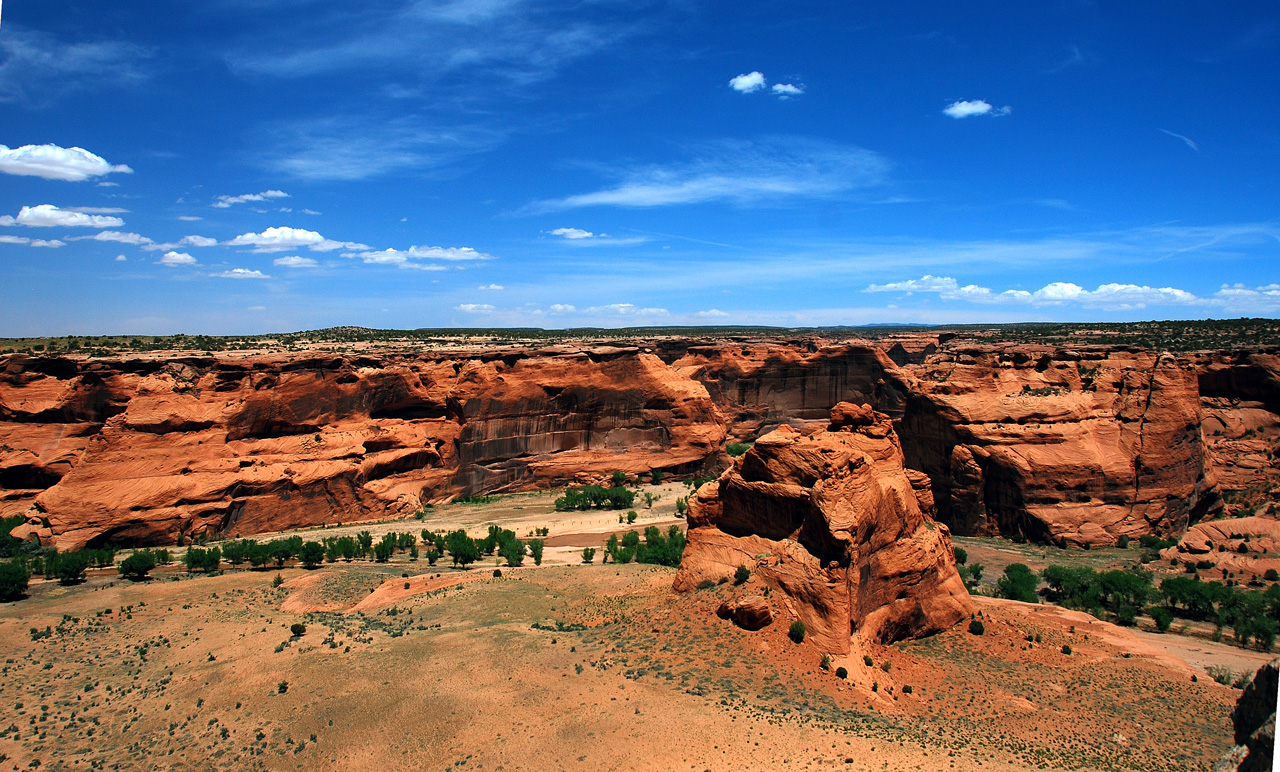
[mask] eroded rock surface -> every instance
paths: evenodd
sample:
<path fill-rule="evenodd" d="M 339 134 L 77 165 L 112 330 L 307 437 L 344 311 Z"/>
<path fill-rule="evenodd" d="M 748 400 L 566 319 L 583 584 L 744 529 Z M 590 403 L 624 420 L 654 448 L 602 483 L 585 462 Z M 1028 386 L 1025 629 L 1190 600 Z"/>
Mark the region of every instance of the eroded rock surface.
<path fill-rule="evenodd" d="M 832 410 L 829 428 L 807 436 L 785 425 L 763 437 L 715 482 L 704 485 L 690 503 L 688 543 L 674 586 L 679 591 L 695 590 L 701 583 L 732 576 L 740 565 L 752 569 L 752 582 L 769 587 L 822 650 L 843 654 L 864 642 L 885 643 L 944 630 L 973 613 L 969 596 L 957 572 L 948 528 L 926 517 L 916 492 L 922 481 L 910 479 L 903 466 L 903 454 L 889 417 L 869 407 L 840 403 Z"/>
<path fill-rule="evenodd" d="M 1270 772 L 1273 768 L 1277 696 L 1277 690 L 1280 686 L 1280 660 L 1274 660 L 1258 670 L 1250 683 L 1246 685 L 1232 713 L 1235 746 L 1213 767 L 1214 772 Z"/>

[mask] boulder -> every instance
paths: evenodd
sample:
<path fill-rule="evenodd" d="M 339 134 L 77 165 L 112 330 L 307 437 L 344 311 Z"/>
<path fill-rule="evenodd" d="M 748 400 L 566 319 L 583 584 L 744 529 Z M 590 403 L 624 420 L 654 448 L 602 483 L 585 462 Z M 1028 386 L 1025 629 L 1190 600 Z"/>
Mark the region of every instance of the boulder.
<path fill-rule="evenodd" d="M 744 598 L 737 598 L 723 602 L 717 610 L 717 615 L 724 619 L 730 619 L 740 627 L 749 631 L 756 631 L 768 626 L 773 622 L 772 611 L 766 599 L 760 596 L 751 596 Z"/>

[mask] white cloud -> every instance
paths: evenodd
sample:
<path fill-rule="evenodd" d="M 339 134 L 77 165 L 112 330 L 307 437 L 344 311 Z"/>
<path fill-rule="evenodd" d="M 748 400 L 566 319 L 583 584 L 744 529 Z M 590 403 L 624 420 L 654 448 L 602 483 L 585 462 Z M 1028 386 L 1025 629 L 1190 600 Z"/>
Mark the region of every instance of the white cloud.
<path fill-rule="evenodd" d="M 122 254 L 120 254 L 116 256 L 115 261 L 120 262 L 122 262 L 127 261 L 127 257 Z"/>
<path fill-rule="evenodd" d="M 642 308 L 630 303 L 616 303 L 607 305 L 588 307 L 584 312 L 589 314 L 593 313 L 624 316 L 669 316 L 668 310 L 663 308 Z"/>
<path fill-rule="evenodd" d="M 93 214 L 116 214 L 129 213 L 128 209 L 117 207 L 65 207 L 65 211 Z"/>
<path fill-rule="evenodd" d="M 148 71 L 137 64 L 148 57 L 150 53 L 135 45 L 114 40 L 95 42 L 88 40 L 89 34 L 76 34 L 74 43 L 64 43 L 48 34 L 8 25 L 0 36 L 0 102 L 21 101 L 38 106 L 46 106 L 68 91 L 79 89 L 93 89 L 100 92 L 102 86 L 118 86 L 139 84 L 147 79 Z"/>
<path fill-rule="evenodd" d="M 136 233 L 116 231 L 103 231 L 95 235 L 83 237 L 72 237 L 76 240 L 81 240 L 85 239 L 103 242 L 111 242 L 135 245 L 153 244 L 153 240 L 149 238 Z"/>
<path fill-rule="evenodd" d="M 824 198 L 883 183 L 890 165 L 881 155 L 862 148 L 795 137 L 774 137 L 756 141 L 726 141 L 701 147 L 696 159 L 686 163 L 623 170 L 621 185 L 557 200 L 538 202 L 524 209 L 528 213 L 596 206 L 648 207 L 721 201 L 744 205 L 789 198 Z"/>
<path fill-rule="evenodd" d="M 984 100 L 963 100 L 954 102 L 943 109 L 943 113 L 953 118 L 959 119 L 974 116 L 986 115 L 995 116 L 1008 115 L 1013 109 L 1008 106 L 996 108 Z"/>
<path fill-rule="evenodd" d="M 487 285 L 482 285 L 478 287 L 479 290 L 488 291 L 500 291 L 505 289 L 503 285 L 500 285 L 495 283 L 491 283 Z"/>
<path fill-rule="evenodd" d="M 241 279 L 268 279 L 272 277 L 257 270 L 253 270 L 241 268 L 236 268 L 225 271 L 209 275 L 220 278 Z"/>
<path fill-rule="evenodd" d="M 4 234 L 0 234 L 0 243 L 25 245 L 29 244 L 31 240 L 27 237 L 15 236 Z"/>
<path fill-rule="evenodd" d="M 5 243 L 35 247 L 56 248 L 65 246 L 64 242 L 56 239 L 52 240 L 31 239 L 27 237 L 16 236 L 0 234 L 0 243 Z"/>
<path fill-rule="evenodd" d="M 1154 287 L 1124 283 L 1104 283 L 1092 291 L 1070 282 L 1052 282 L 1033 292 L 1022 290 L 993 291 L 989 288 L 971 284 L 962 286 L 952 277 L 926 275 L 919 279 L 914 279 L 880 285 L 872 284 L 863 291 L 870 292 L 937 293 L 941 299 L 990 304 L 1028 304 L 1038 306 L 1074 303 L 1092 307 L 1102 306 L 1122 309 L 1143 308 L 1149 305 L 1203 305 L 1204 300 L 1189 292 L 1171 287 Z"/>
<path fill-rule="evenodd" d="M 30 243 L 31 247 L 58 248 L 66 245 L 64 242 L 56 239 L 50 240 L 33 239 Z"/>
<path fill-rule="evenodd" d="M 132 169 L 125 165 L 113 165 L 97 155 L 79 147 L 64 148 L 51 144 L 39 145 L 27 145 L 15 148 L 0 145 L 0 172 L 15 175 L 33 176 L 66 181 L 82 181 L 89 178 L 114 173 L 132 173 Z"/>
<path fill-rule="evenodd" d="M 776 83 L 771 87 L 771 91 L 776 95 L 782 97 L 797 96 L 804 93 L 804 88 L 793 84 Z"/>
<path fill-rule="evenodd" d="M 289 268 L 306 268 L 315 267 L 318 265 L 317 261 L 311 258 L 296 256 L 286 256 L 277 258 L 273 260 L 273 265 Z"/>
<path fill-rule="evenodd" d="M 303 214 L 312 215 L 320 215 L 321 213 L 317 211 L 308 208 L 304 208 L 302 211 Z"/>
<path fill-rule="evenodd" d="M 495 306 L 488 304 L 482 304 L 469 303 L 456 306 L 454 310 L 475 314 L 486 314 L 495 311 Z"/>
<path fill-rule="evenodd" d="M 253 246 L 255 252 L 266 253 L 307 248 L 313 251 L 332 251 L 340 249 L 362 250 L 368 249 L 367 245 L 350 242 L 342 242 L 330 240 L 323 237 L 318 232 L 281 226 L 268 228 L 260 233 L 246 233 L 224 243 L 229 246 Z"/>
<path fill-rule="evenodd" d="M 548 232 L 552 235 L 560 236 L 566 239 L 574 240 L 579 239 L 587 239 L 595 237 L 594 233 L 582 229 L 569 227 L 561 227 Z"/>
<path fill-rule="evenodd" d="M 118 217 L 102 215 L 94 215 L 67 209 L 62 209 L 50 204 L 43 204 L 32 207 L 26 206 L 22 207 L 17 217 L 7 216 L 0 216 L 0 226 L 21 225 L 31 227 L 88 227 L 111 228 L 123 225 L 124 221 Z"/>
<path fill-rule="evenodd" d="M 568 313 L 572 313 L 576 311 L 575 306 L 568 304 L 561 304 L 557 303 L 550 306 L 551 313 L 559 314 Z"/>
<path fill-rule="evenodd" d="M 289 194 L 282 191 L 272 189 L 258 193 L 246 194 L 235 196 L 220 195 L 212 205 L 214 208 L 228 208 L 235 204 L 243 203 L 253 201 L 263 201 L 272 199 L 289 197 Z"/>
<path fill-rule="evenodd" d="M 110 181 L 102 181 L 95 184 L 99 187 L 118 187 L 119 185 L 118 183 Z"/>
<path fill-rule="evenodd" d="M 750 93 L 765 88 L 765 78 L 761 72 L 756 71 L 745 74 L 741 74 L 728 81 L 731 88 L 741 93 Z"/>
<path fill-rule="evenodd" d="M 1185 143 L 1188 147 L 1194 151 L 1199 152 L 1198 144 L 1188 137 L 1162 128 L 1158 130 L 1167 135 L 1180 140 Z"/>
<path fill-rule="evenodd" d="M 730 314 L 714 308 L 707 310 L 695 312 L 694 316 L 702 318 L 719 318 L 728 317 Z"/>
<path fill-rule="evenodd" d="M 183 221 L 187 221 L 191 222 L 203 220 L 204 217 L 187 215 L 183 215 L 176 218 Z"/>
<path fill-rule="evenodd" d="M 218 245 L 217 239 L 196 235 L 187 235 L 179 242 L 184 245 L 188 245 L 198 247 L 210 247 Z"/>
<path fill-rule="evenodd" d="M 344 257 L 360 259 L 367 264 L 394 265 L 403 268 L 423 270 L 447 270 L 444 266 L 412 262 L 416 260 L 426 260 L 456 262 L 463 262 L 493 259 L 493 256 L 468 247 L 452 248 L 429 246 L 412 246 L 406 250 L 399 250 L 392 248 L 379 251 L 367 250 L 344 253 Z"/>
<path fill-rule="evenodd" d="M 171 267 L 197 265 L 197 261 L 191 254 L 172 251 L 168 251 L 158 260 L 159 264 Z"/>
<path fill-rule="evenodd" d="M 261 312 L 266 310 L 266 307 L 261 305 L 256 305 L 247 308 L 247 310 L 257 312 Z"/>

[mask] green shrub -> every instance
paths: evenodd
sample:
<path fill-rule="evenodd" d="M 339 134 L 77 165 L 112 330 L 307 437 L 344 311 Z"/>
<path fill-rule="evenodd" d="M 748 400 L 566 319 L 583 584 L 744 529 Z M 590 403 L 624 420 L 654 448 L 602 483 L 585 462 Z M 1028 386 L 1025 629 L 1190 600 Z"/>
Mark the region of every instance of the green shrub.
<path fill-rule="evenodd" d="M 728 455 L 735 458 L 743 455 L 752 447 L 753 443 L 736 443 L 728 443 L 725 448 Z"/>
<path fill-rule="evenodd" d="M 289 686 L 287 680 L 282 680 L 277 686 L 277 690 L 278 694 L 283 694 L 287 693 Z"/>
<path fill-rule="evenodd" d="M 1064 644 L 1061 649 L 1061 653 L 1065 655 L 1072 655 L 1072 649 L 1069 644 Z"/>
<path fill-rule="evenodd" d="M 652 484 L 657 485 L 661 483 L 665 475 L 664 471 L 659 469 L 655 469 L 650 471 L 650 476 Z"/>
<path fill-rule="evenodd" d="M 954 547 L 953 549 L 955 560 L 958 565 L 963 565 L 967 563 L 967 551 L 961 547 Z"/>
<path fill-rule="evenodd" d="M 306 631 L 305 623 L 293 623 L 290 627 L 291 636 L 298 637 L 305 635 Z"/>
<path fill-rule="evenodd" d="M 61 584 L 68 585 L 85 581 L 85 572 L 90 562 L 90 557 L 82 552 L 51 553 L 45 557 L 45 576 L 58 579 Z"/>
<path fill-rule="evenodd" d="M 582 552 L 582 559 L 583 563 L 593 563 L 596 552 L 596 549 L 592 547 L 585 547 Z"/>
<path fill-rule="evenodd" d="M 820 662 L 820 669 L 828 672 L 831 668 L 832 661 L 829 654 L 824 654 Z"/>
<path fill-rule="evenodd" d="M 985 628 L 983 622 L 977 619 L 972 619 L 968 627 L 968 632 L 973 635 L 982 636 L 985 632 Z"/>
<path fill-rule="evenodd" d="M 1117 538 L 1116 547 L 1122 549 L 1127 549 L 1129 545 L 1130 541 L 1130 537 L 1127 535 L 1122 535 Z"/>
<path fill-rule="evenodd" d="M 545 546 L 545 542 L 541 539 L 533 539 L 528 542 L 529 555 L 533 558 L 535 566 L 540 566 L 542 561 Z"/>
<path fill-rule="evenodd" d="M 745 566 L 738 566 L 734 575 L 734 581 L 735 585 L 741 585 L 749 581 L 752 572 Z"/>
<path fill-rule="evenodd" d="M 863 658 L 865 666 L 869 667 L 873 666 L 874 662 L 871 656 L 865 654 Z"/>
<path fill-rule="evenodd" d="M 1157 606 L 1149 609 L 1149 614 L 1153 620 L 1159 632 L 1163 633 L 1168 631 L 1171 625 L 1173 618 L 1173 614 L 1166 608 Z"/>
<path fill-rule="evenodd" d="M 1263 577 L 1265 581 L 1280 581 L 1280 573 L 1274 568 L 1268 568 Z"/>
<path fill-rule="evenodd" d="M 835 673 L 838 678 L 842 679 L 846 679 L 848 675 L 848 671 L 845 667 L 841 666 L 836 669 Z"/>
<path fill-rule="evenodd" d="M 1039 580 L 1029 567 L 1020 563 L 1015 563 L 1006 567 L 1003 575 L 997 582 L 996 592 L 998 597 L 1035 604 L 1038 600 L 1036 592 Z"/>
<path fill-rule="evenodd" d="M 804 623 L 800 620 L 796 620 L 791 623 L 788 631 L 788 635 L 791 640 L 797 644 L 802 643 L 807 633 L 807 629 Z"/>

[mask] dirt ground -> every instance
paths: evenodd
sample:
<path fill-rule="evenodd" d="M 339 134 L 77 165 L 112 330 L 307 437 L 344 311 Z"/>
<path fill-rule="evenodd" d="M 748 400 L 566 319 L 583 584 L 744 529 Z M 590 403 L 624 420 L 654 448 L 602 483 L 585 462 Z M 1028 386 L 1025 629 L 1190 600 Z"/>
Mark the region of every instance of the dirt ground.
<path fill-rule="evenodd" d="M 231 571 L 207 577 L 164 571 L 138 585 L 101 574 L 74 588 L 38 582 L 27 600 L 0 607 L 0 645 L 7 654 L 0 686 L 0 769 L 156 769 L 708 770 L 841 769 L 859 770 L 1206 769 L 1230 742 L 1229 712 L 1239 692 L 1205 678 L 1199 668 L 1127 631 L 1066 610 L 979 599 L 986 634 L 973 636 L 962 626 L 931 638 L 876 649 L 872 663 L 838 661 L 851 673 L 846 681 L 818 667 L 823 651 L 788 640 L 784 622 L 751 634 L 715 617 L 714 608 L 731 593 L 752 591 L 728 584 L 678 597 L 669 590 L 674 570 L 654 566 L 572 565 L 455 571 L 396 558 L 390 564 L 338 563 L 314 570 Z M 307 625 L 301 638 L 288 632 L 295 621 Z"/>

